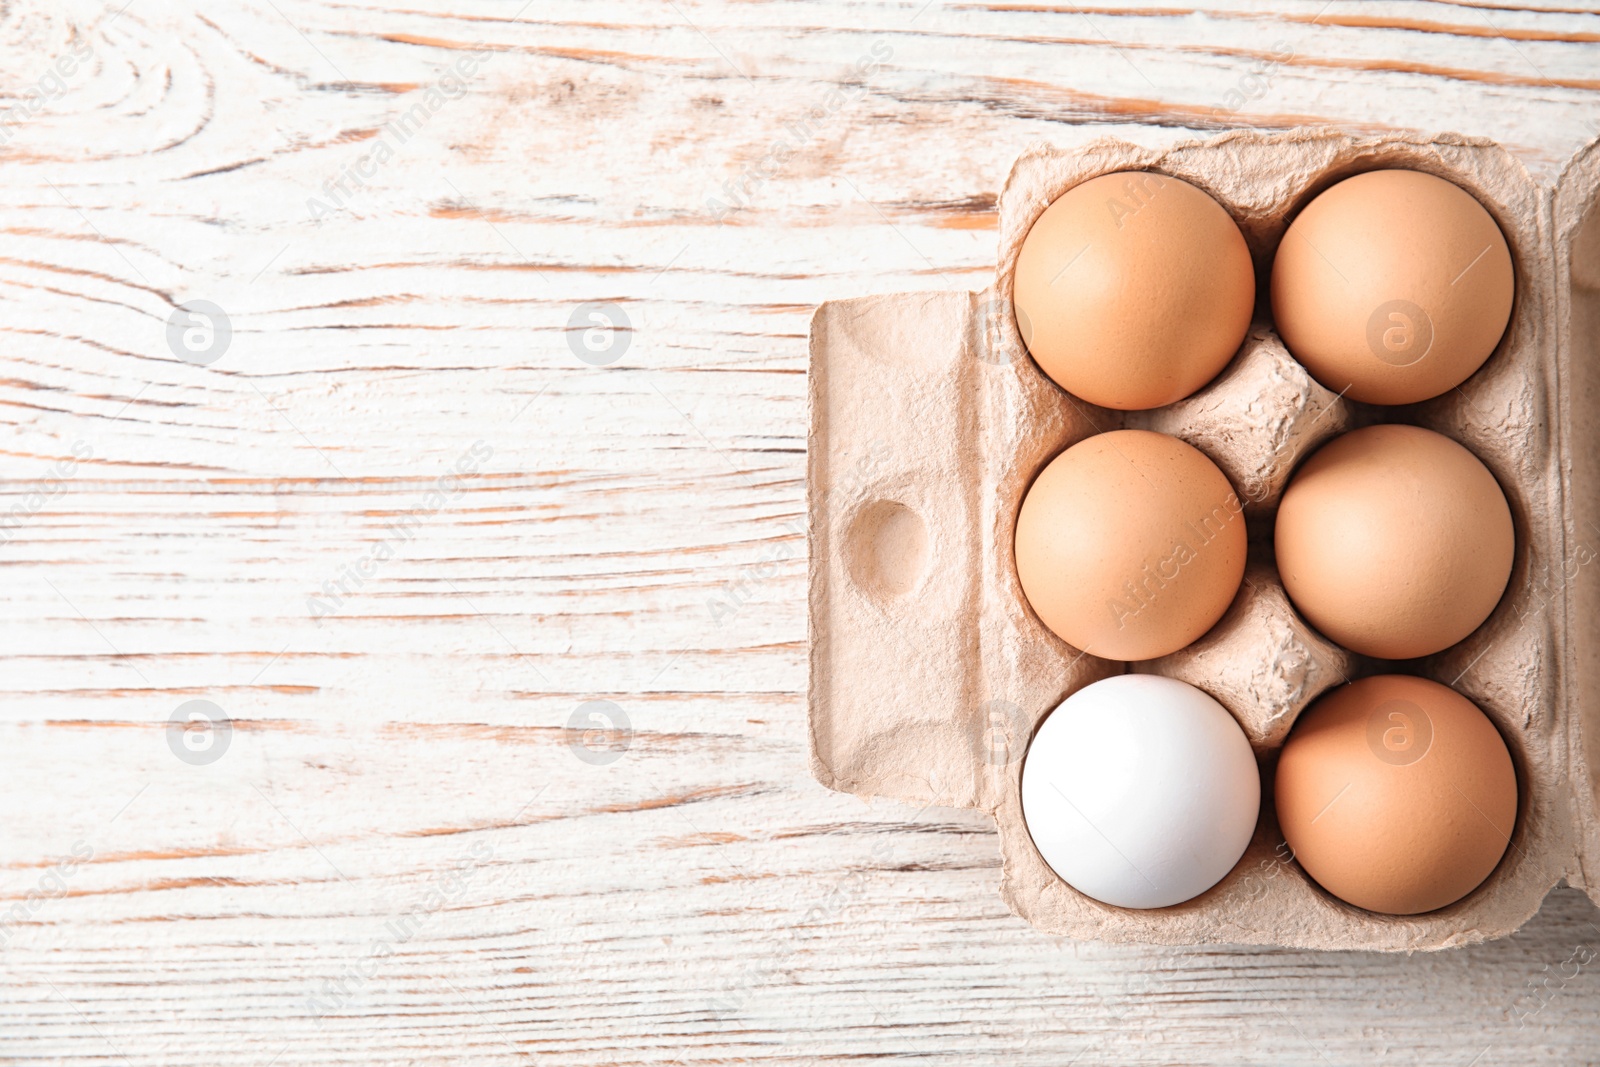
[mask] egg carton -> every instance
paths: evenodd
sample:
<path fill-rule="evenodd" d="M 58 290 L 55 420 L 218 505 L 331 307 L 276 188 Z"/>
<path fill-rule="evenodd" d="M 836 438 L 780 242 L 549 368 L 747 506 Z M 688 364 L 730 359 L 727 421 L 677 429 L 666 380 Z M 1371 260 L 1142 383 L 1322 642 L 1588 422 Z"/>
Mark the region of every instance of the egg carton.
<path fill-rule="evenodd" d="M 1570 162 L 1553 188 L 1542 186 L 1495 143 L 1455 135 L 1366 137 L 1304 129 L 1269 135 L 1246 130 L 1157 150 L 1109 139 L 1073 150 L 1035 146 L 1017 160 L 999 199 L 999 259 L 994 285 L 982 292 L 917 292 L 827 302 L 811 324 L 808 480 L 811 768 L 823 785 L 854 794 L 987 810 L 996 820 L 1004 863 L 1000 892 L 1013 911 L 1040 929 L 1077 938 L 1169 944 L 1227 943 L 1395 951 L 1444 948 L 1508 935 L 1536 912 L 1548 890 L 1564 879 L 1600 901 L 1600 814 L 1593 769 L 1600 756 L 1600 398 L 1600 152 L 1593 143 Z M 1475 892 L 1438 912 L 1402 917 L 1368 913 L 1330 896 L 1303 873 L 1284 844 L 1271 806 L 1273 762 L 1296 718 L 1318 695 L 1345 680 L 1395 670 L 1451 684 L 1492 718 L 1508 745 L 1519 776 L 1518 822 L 1501 864 Z M 1257 268 L 1257 320 L 1227 369 L 1194 396 L 1159 410 L 1125 413 L 1092 406 L 1056 387 L 1027 356 L 1010 307 L 1012 275 L 1024 235 L 1048 204 L 1079 181 L 1118 170 L 1152 170 L 1207 190 L 1238 222 Z M 1496 353 L 1461 387 L 1421 404 L 1383 409 L 1343 399 L 1311 379 L 1274 334 L 1266 295 L 1273 253 L 1295 212 L 1333 183 L 1364 170 L 1405 167 L 1438 175 L 1470 191 L 1497 220 L 1512 250 L 1518 290 L 1510 323 Z M 1291 608 L 1271 559 L 1272 514 L 1295 464 L 1336 433 L 1377 422 L 1407 422 L 1440 431 L 1469 447 L 1500 480 L 1514 515 L 1518 549 L 1508 590 L 1492 616 L 1466 640 L 1432 657 L 1399 663 L 1362 658 L 1320 637 Z M 1230 709 L 1250 739 L 1263 773 L 1263 805 L 1251 845 L 1229 875 L 1205 894 L 1175 907 L 1143 911 L 1106 905 L 1079 893 L 1054 874 L 1032 845 L 1020 807 L 1021 762 L 1033 730 L 1070 692 L 1126 670 L 1163 674 L 1198 686 Z M 1126 426 L 1166 432 L 1197 446 L 1223 469 L 1244 502 L 1251 543 L 1245 582 L 1223 619 L 1199 641 L 1163 659 L 1127 664 L 1090 657 L 1054 636 L 1027 606 L 1015 571 L 1012 536 L 1023 493 L 1050 458 L 1086 436 Z"/>

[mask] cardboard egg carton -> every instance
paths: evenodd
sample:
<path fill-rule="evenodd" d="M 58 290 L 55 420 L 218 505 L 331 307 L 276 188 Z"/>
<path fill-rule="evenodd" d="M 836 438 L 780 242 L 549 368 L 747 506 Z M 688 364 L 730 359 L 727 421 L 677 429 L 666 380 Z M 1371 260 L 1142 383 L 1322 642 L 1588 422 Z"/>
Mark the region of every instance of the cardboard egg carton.
<path fill-rule="evenodd" d="M 1243 131 L 1159 150 L 1108 140 L 1070 151 L 1036 146 L 1017 160 L 1001 196 L 997 278 L 985 292 L 926 292 L 833 301 L 818 309 L 811 328 L 809 488 L 811 769 L 826 786 L 860 795 L 983 809 L 995 816 L 1004 860 L 1001 893 L 1014 912 L 1045 931 L 1081 938 L 1173 944 L 1225 943 L 1404 951 L 1469 944 L 1514 932 L 1563 878 L 1600 900 L 1600 815 L 1593 768 L 1600 761 L 1600 260 L 1600 153 L 1592 144 L 1547 188 L 1494 143 L 1453 135 L 1356 138 L 1318 129 L 1269 135 Z M 1481 887 L 1456 904 L 1428 914 L 1395 918 L 1363 911 L 1331 897 L 1304 874 L 1283 845 L 1270 800 L 1274 758 L 1298 715 L 1321 693 L 1346 679 L 1394 670 L 1450 684 L 1488 713 L 1506 740 L 1519 774 L 1519 817 L 1505 858 Z M 1079 181 L 1117 170 L 1155 170 L 1209 191 L 1236 219 L 1253 254 L 1258 280 L 1257 318 L 1241 350 L 1220 376 L 1197 394 L 1161 410 L 1125 413 L 1090 406 L 1051 383 L 1026 354 L 1010 308 L 1011 277 L 1023 237 L 1048 204 Z M 1267 294 L 1273 253 L 1294 213 L 1330 184 L 1359 171 L 1396 167 L 1432 172 L 1470 191 L 1496 217 L 1513 253 L 1518 288 L 1510 326 L 1494 356 L 1460 388 L 1418 405 L 1385 409 L 1346 401 L 1313 381 L 1272 332 Z M 1442 431 L 1470 448 L 1501 481 L 1516 520 L 1517 554 L 1508 590 L 1490 619 L 1463 642 L 1424 660 L 1396 663 L 1360 658 L 1317 635 L 1292 610 L 1271 560 L 1271 519 L 1290 472 L 1323 441 L 1349 428 L 1393 420 Z M 1263 807 L 1252 844 L 1230 874 L 1209 892 L 1176 907 L 1141 912 L 1102 904 L 1075 891 L 1048 868 L 1033 846 L 1019 807 L 1021 760 L 1035 726 L 1072 691 L 1124 670 L 1162 673 L 1199 686 L 1233 712 L 1253 744 L 1263 771 Z M 1252 542 L 1245 582 L 1225 617 L 1198 642 L 1168 657 L 1129 665 L 1086 656 L 1049 632 L 1028 607 L 1016 575 L 1011 541 L 1023 493 L 1050 458 L 1088 435 L 1123 427 L 1150 428 L 1188 440 L 1218 463 L 1245 502 Z"/>

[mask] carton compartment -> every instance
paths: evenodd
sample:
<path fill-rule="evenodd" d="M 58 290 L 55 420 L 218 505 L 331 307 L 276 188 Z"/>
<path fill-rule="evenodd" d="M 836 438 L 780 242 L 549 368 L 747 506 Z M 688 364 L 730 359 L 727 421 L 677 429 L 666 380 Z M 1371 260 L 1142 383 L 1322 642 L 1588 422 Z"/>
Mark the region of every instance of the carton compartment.
<path fill-rule="evenodd" d="M 995 286 L 968 299 L 957 332 L 934 337 L 959 302 L 949 293 L 824 304 L 813 330 L 813 449 L 841 455 L 840 425 L 890 425 L 900 362 L 884 348 L 918 338 L 925 354 L 959 343 L 962 356 L 933 376 L 915 371 L 921 414 L 948 420 L 891 464 L 907 473 L 887 499 L 917 511 L 922 529 L 893 509 L 874 511 L 872 560 L 930 560 L 928 583 L 953 580 L 944 567 L 970 567 L 959 596 L 937 597 L 912 587 L 895 609 L 916 619 L 899 642 L 879 640 L 868 663 L 847 664 L 839 613 L 850 597 L 814 578 L 837 567 L 828 531 L 867 521 L 841 509 L 827 480 L 827 457 L 812 459 L 812 763 L 820 779 L 836 788 L 984 808 L 997 818 L 1004 864 L 1001 893 L 1016 913 L 1046 931 L 1084 938 L 1176 944 L 1223 942 L 1405 951 L 1469 943 L 1509 933 L 1535 912 L 1547 890 L 1574 867 L 1566 705 L 1556 698 L 1562 656 L 1555 621 L 1566 601 L 1545 580 L 1564 552 L 1562 472 L 1554 418 L 1559 409 L 1546 198 L 1512 158 L 1488 143 L 1455 137 L 1355 139 L 1319 130 L 1268 136 L 1243 132 L 1159 151 L 1107 140 L 1070 152 L 1035 147 L 1019 158 L 1000 197 L 1000 252 Z M 1330 896 L 1305 876 L 1283 844 L 1270 803 L 1273 762 L 1296 717 L 1321 693 L 1347 679 L 1392 671 L 1418 674 L 1452 686 L 1484 709 L 1506 740 L 1519 774 L 1519 819 L 1505 857 L 1490 879 L 1462 901 L 1427 915 L 1394 918 L 1361 911 Z M 1094 407 L 1056 387 L 1027 356 L 1010 309 L 1010 278 L 1023 237 L 1047 204 L 1082 180 L 1119 170 L 1152 170 L 1191 182 L 1215 196 L 1245 232 L 1258 275 L 1257 319 L 1239 352 L 1215 381 L 1185 400 L 1155 411 L 1122 413 Z M 1312 380 L 1270 328 L 1267 292 L 1273 253 L 1295 212 L 1326 187 L 1356 172 L 1401 166 L 1440 175 L 1470 191 L 1495 216 L 1511 247 L 1518 288 L 1510 325 L 1495 354 L 1461 388 L 1421 404 L 1389 409 L 1347 402 Z M 1269 542 L 1277 502 L 1295 467 L 1329 437 L 1374 422 L 1408 422 L 1440 431 L 1471 449 L 1498 478 L 1513 512 L 1518 544 L 1509 588 L 1489 620 L 1463 642 L 1432 657 L 1403 663 L 1362 658 L 1323 639 L 1295 613 L 1277 577 Z M 1264 804 L 1254 840 L 1232 872 L 1207 894 L 1172 908 L 1140 912 L 1103 905 L 1074 891 L 1042 863 L 1019 810 L 1021 758 L 1034 728 L 1065 696 L 1096 679 L 1131 669 L 1176 677 L 1211 693 L 1239 719 L 1262 764 Z M 1011 541 L 1022 496 L 1044 464 L 1078 439 L 1123 426 L 1157 430 L 1187 440 L 1219 464 L 1244 502 L 1252 540 L 1244 585 L 1224 618 L 1199 641 L 1163 659 L 1129 665 L 1085 656 L 1050 633 L 1028 607 L 1016 575 Z M 876 369 L 872 393 L 838 391 L 840 369 L 859 358 Z M 1584 278 L 1600 277 L 1600 223 L 1586 231 Z M 1587 296 L 1588 345 L 1600 345 L 1600 286 Z M 857 326 L 855 351 L 832 341 L 846 321 Z M 912 488 L 946 506 L 939 516 L 913 502 Z M 946 671 L 938 681 L 923 667 L 931 658 Z M 1593 367 L 1599 346 L 1573 354 Z M 870 705 L 871 731 L 857 719 L 862 704 Z M 852 761 L 872 773 L 840 775 Z M 1600 368 L 1587 386 L 1600 396 Z"/>

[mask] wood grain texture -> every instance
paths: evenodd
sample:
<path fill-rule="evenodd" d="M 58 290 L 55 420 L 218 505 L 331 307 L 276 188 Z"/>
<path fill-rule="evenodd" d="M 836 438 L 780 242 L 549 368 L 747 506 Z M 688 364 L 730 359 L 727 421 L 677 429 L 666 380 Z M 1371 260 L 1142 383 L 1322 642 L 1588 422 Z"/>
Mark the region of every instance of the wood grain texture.
<path fill-rule="evenodd" d="M 1571 1064 L 1600 1062 L 1600 919 L 1581 893 L 1560 889 L 1526 930 L 1503 942 L 1427 957 L 1111 947 L 1045 938 L 1004 912 L 992 828 L 974 813 L 873 804 L 823 790 L 806 772 L 803 496 L 806 338 L 810 309 L 826 298 L 910 289 L 983 287 L 992 268 L 995 191 L 1024 145 L 1115 135 L 1153 143 L 1237 125 L 1449 129 L 1498 138 L 1548 179 L 1600 118 L 1600 14 L 1565 3 L 1224 3 L 1206 7 L 733 0 L 133 1 L 0 3 L 0 434 L 4 673 L 0 678 L 0 1064 L 804 1063 L 912 1058 L 931 1063 Z M 169 748 L 168 716 L 189 699 L 213 700 L 234 722 L 223 757 L 191 766 Z M 166 327 L 176 305 L 199 298 L 226 311 L 232 344 L 209 366 L 176 357 Z M 621 706 L 635 732 L 615 762 L 580 761 L 568 717 L 597 698 Z M 606 367 L 578 359 L 567 323 L 590 300 L 624 309 L 626 353 Z"/>

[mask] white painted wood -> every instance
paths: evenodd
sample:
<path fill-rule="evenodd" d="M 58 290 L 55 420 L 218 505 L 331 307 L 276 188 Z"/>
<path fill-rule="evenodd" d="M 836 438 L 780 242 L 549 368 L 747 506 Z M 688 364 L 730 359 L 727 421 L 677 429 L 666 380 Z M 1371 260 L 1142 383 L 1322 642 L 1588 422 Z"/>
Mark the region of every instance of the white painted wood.
<path fill-rule="evenodd" d="M 0 282 L 3 636 L 0 916 L 23 908 L 0 949 L 0 1063 L 21 1064 L 801 1063 L 915 1056 L 932 1063 L 1577 1064 L 1600 1060 L 1595 908 L 1563 889 L 1516 938 L 1432 957 L 1117 948 L 1047 939 L 1004 912 L 993 832 L 974 814 L 865 804 L 815 785 L 804 765 L 804 344 L 810 308 L 830 296 L 985 283 L 993 256 L 993 195 L 1023 145 L 1115 134 L 1153 142 L 1236 124 L 1446 128 L 1502 139 L 1545 176 L 1596 132 L 1600 15 L 1481 3 L 1223 3 L 1204 9 L 1013 4 L 565 0 L 368 3 L 20 0 L 1 10 L 0 117 Z M 167 716 L 189 699 L 211 699 L 235 721 L 229 749 L 210 766 L 185 764 L 168 748 Z M 226 309 L 234 339 L 209 367 L 174 358 L 163 325 L 176 304 L 199 298 Z M 564 724 L 589 699 L 615 700 L 637 731 L 621 759 L 597 766 L 576 759 Z M 633 323 L 623 358 L 595 368 L 569 350 L 565 324 L 581 301 L 615 302 Z M 324 618 L 307 606 L 410 513 L 416 529 Z M 405 140 L 386 125 L 412 112 L 480 42 L 489 54 Z M 439 501 L 426 494 L 479 441 L 477 468 Z M 717 223 L 706 203 L 732 181 L 748 203 Z M 343 204 L 315 221 L 306 201 L 344 179 Z M 89 54 L 58 82 L 46 76 L 74 48 Z"/>

